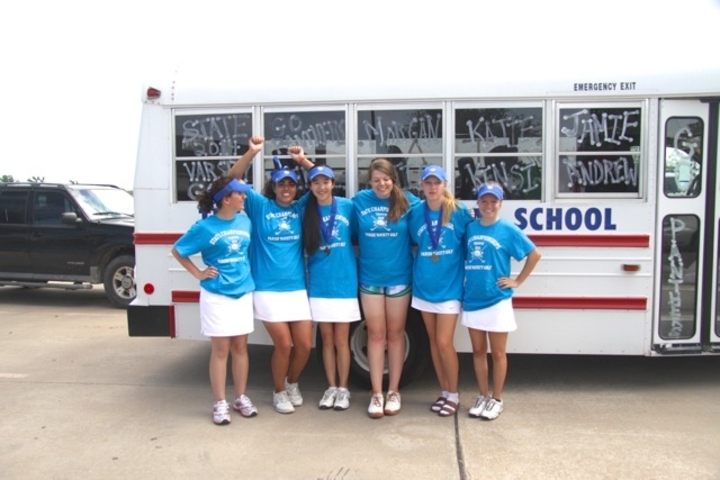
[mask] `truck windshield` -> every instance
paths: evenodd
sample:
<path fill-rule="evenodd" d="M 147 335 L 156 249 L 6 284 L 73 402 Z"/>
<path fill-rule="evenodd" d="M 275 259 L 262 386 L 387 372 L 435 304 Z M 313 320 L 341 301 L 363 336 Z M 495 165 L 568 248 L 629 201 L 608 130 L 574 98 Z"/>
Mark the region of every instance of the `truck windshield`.
<path fill-rule="evenodd" d="M 134 214 L 134 208 L 133 197 L 126 191 L 118 188 L 104 187 L 77 187 L 72 189 L 74 196 L 86 214 L 92 218 L 115 216 L 128 216 L 132 217 Z"/>

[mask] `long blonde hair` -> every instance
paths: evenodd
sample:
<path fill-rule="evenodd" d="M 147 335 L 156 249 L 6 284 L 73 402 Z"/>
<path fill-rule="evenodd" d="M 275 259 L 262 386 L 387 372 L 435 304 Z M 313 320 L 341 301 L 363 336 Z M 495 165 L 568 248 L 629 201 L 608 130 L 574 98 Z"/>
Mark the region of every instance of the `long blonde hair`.
<path fill-rule="evenodd" d="M 443 225 L 449 224 L 451 216 L 460 206 L 460 203 L 446 187 L 443 192 L 442 207 L 443 211 L 442 222 Z"/>

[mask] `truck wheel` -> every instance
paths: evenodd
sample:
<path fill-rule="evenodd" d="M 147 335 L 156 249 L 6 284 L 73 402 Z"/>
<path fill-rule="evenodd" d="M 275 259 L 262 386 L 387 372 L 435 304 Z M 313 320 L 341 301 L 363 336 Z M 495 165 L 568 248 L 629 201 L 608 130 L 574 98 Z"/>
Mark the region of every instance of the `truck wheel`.
<path fill-rule="evenodd" d="M 406 344 L 405 361 L 400 382 L 401 387 L 409 384 L 423 373 L 429 362 L 430 356 L 429 344 L 425 328 L 419 312 L 411 308 L 408 312 L 408 317 L 405 328 L 405 336 Z M 351 354 L 350 381 L 360 388 L 369 390 L 371 386 L 368 360 L 367 355 L 367 327 L 364 319 L 352 324 L 350 328 L 349 342 Z M 316 340 L 316 354 L 319 361 L 322 366 L 322 339 L 318 328 Z M 387 389 L 388 383 L 388 371 L 386 362 L 383 379 L 383 389 Z"/>
<path fill-rule="evenodd" d="M 136 296 L 136 286 L 134 274 L 135 258 L 130 255 L 121 255 L 110 261 L 104 271 L 104 286 L 106 295 L 111 302 L 116 306 L 120 308 L 126 308 Z"/>

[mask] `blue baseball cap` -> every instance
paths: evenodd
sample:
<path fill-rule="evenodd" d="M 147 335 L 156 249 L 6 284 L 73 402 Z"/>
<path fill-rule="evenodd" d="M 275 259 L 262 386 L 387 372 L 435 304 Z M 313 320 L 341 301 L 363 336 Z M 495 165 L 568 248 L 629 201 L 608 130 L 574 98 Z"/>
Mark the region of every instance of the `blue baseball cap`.
<path fill-rule="evenodd" d="M 421 177 L 421 181 L 425 181 L 428 178 L 433 176 L 439 179 L 440 181 L 445 182 L 447 181 L 447 176 L 443 168 L 439 166 L 435 165 L 428 165 L 423 169 Z"/>
<path fill-rule="evenodd" d="M 286 169 L 282 169 L 278 170 L 274 170 L 271 175 L 271 180 L 274 185 L 286 178 L 290 178 L 292 180 L 297 184 L 298 180 L 297 174 L 292 170 Z"/>
<path fill-rule="evenodd" d="M 236 179 L 232 179 L 223 189 L 213 195 L 213 202 L 217 204 L 226 196 L 230 194 L 234 191 L 241 192 L 246 192 L 252 189 L 252 186 L 245 183 L 243 183 Z"/>
<path fill-rule="evenodd" d="M 313 181 L 316 177 L 321 175 L 326 177 L 330 179 L 334 179 L 334 175 L 333 171 L 330 167 L 323 165 L 319 165 L 321 166 L 316 166 L 311 169 L 308 173 L 308 177 L 309 181 Z"/>
<path fill-rule="evenodd" d="M 477 194 L 477 198 L 480 199 L 484 195 L 489 194 L 495 196 L 499 200 L 503 200 L 504 196 L 503 190 L 501 186 L 489 184 L 484 184 L 479 190 Z"/>

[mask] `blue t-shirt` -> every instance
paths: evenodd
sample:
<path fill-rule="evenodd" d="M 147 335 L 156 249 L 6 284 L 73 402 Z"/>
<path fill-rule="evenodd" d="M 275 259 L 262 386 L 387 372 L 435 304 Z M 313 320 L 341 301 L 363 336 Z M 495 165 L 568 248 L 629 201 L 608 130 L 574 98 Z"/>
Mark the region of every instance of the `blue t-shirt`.
<path fill-rule="evenodd" d="M 253 224 L 250 260 L 257 291 L 282 292 L 306 289 L 302 234 L 302 224 L 304 211 L 308 196 L 305 195 L 287 207 L 280 206 L 276 202 L 254 191 L 248 191 L 245 203 L 245 210 Z"/>
<path fill-rule="evenodd" d="M 248 249 L 251 242 L 251 223 L 248 217 L 243 213 L 239 213 L 229 220 L 225 220 L 213 215 L 197 221 L 190 229 L 175 242 L 174 246 L 180 256 L 185 258 L 200 252 L 204 265 L 217 267 L 218 276 L 214 278 L 202 279 L 200 284 L 205 290 L 235 298 L 238 298 L 255 289 L 248 254 Z"/>
<path fill-rule="evenodd" d="M 515 291 L 511 288 L 500 288 L 497 284 L 498 278 L 511 276 L 511 257 L 518 261 L 524 258 L 536 248 L 524 232 L 515 225 L 504 219 L 500 219 L 490 226 L 483 226 L 478 219 L 467 226 L 466 235 L 465 285 L 463 299 L 463 309 L 467 311 L 473 311 L 487 308 L 511 297 Z"/>
<path fill-rule="evenodd" d="M 366 285 L 384 287 L 410 284 L 412 279 L 412 246 L 408 226 L 408 213 L 410 208 L 420 200 L 413 194 L 406 192 L 405 196 L 409 202 L 408 210 L 397 221 L 387 222 L 387 216 L 389 212 L 390 198 L 380 199 L 371 188 L 358 192 L 352 200 L 358 226 L 359 262 L 359 282 Z"/>
<path fill-rule="evenodd" d="M 313 254 L 308 257 L 308 296 L 315 298 L 357 298 L 358 290 L 357 270 L 356 259 L 352 239 L 355 235 L 353 206 L 350 200 L 340 197 L 334 197 L 337 202 L 337 209 L 330 242 L 326 242 L 321 233 L 320 248 Z M 327 224 L 330 218 L 331 206 L 320 206 L 321 220 Z M 325 252 L 325 247 L 329 248 L 329 254 Z"/>
<path fill-rule="evenodd" d="M 462 299 L 463 283 L 463 265 L 464 259 L 463 238 L 466 226 L 473 219 L 468 209 L 462 204 L 451 214 L 450 222 L 442 227 L 437 248 L 433 248 L 431 238 L 425 221 L 425 208 L 426 202 L 422 201 L 414 206 L 409 213 L 409 223 L 410 233 L 413 241 L 418 247 L 415 254 L 413 273 L 413 296 L 429 302 L 436 303 Z M 440 217 L 440 211 L 429 211 L 431 228 L 436 228 Z"/>

